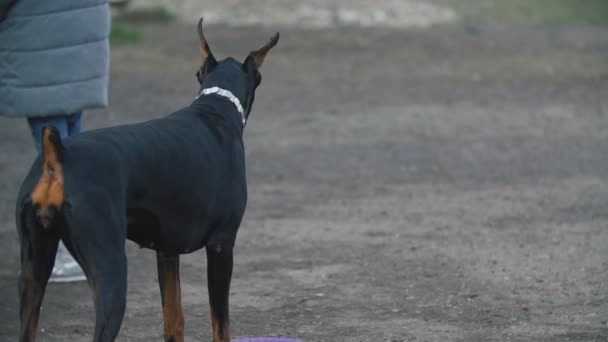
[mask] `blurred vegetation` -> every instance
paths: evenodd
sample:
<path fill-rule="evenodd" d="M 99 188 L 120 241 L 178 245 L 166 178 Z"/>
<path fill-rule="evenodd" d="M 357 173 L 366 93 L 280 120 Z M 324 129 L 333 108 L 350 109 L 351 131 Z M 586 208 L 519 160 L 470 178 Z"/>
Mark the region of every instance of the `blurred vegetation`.
<path fill-rule="evenodd" d="M 133 44 L 138 43 L 141 39 L 141 33 L 132 25 L 128 23 L 113 21 L 110 36 L 110 40 L 111 44 Z"/>
<path fill-rule="evenodd" d="M 491 20 L 500 22 L 542 24 L 551 25 L 555 24 L 570 25 L 608 26 L 608 0 L 493 0 L 477 1 L 443 0 L 443 2 L 452 6 L 465 18 L 472 19 Z"/>
<path fill-rule="evenodd" d="M 120 20 L 135 22 L 148 22 L 165 23 L 170 22 L 174 20 L 176 16 L 171 10 L 166 7 L 162 6 L 157 7 L 145 8 L 129 11 L 120 16 Z"/>
<path fill-rule="evenodd" d="M 112 44 L 135 44 L 141 41 L 142 35 L 137 27 L 139 23 L 149 22 L 160 23 L 167 23 L 173 21 L 176 15 L 164 6 L 129 11 L 125 11 L 125 8 L 116 6 L 110 36 L 110 40 Z"/>

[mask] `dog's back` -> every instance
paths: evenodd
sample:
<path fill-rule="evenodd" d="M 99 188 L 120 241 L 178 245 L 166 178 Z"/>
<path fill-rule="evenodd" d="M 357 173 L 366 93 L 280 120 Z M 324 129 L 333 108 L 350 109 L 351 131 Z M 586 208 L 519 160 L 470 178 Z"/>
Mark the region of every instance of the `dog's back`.
<path fill-rule="evenodd" d="M 49 229 L 56 213 L 51 212 L 51 207 L 68 209 L 80 205 L 89 191 L 103 191 L 113 203 L 100 203 L 87 205 L 111 205 L 116 211 L 128 214 L 129 225 L 135 229 L 128 236 L 145 247 L 182 253 L 193 251 L 203 246 L 216 223 L 227 220 L 240 220 L 244 212 L 247 197 L 244 161 L 244 152 L 241 134 L 228 122 L 203 103 L 196 103 L 167 117 L 142 123 L 94 130 L 73 137 L 62 142 L 50 131 L 45 139 L 44 153 L 33 166 L 23 185 L 22 194 L 31 193 L 32 204 L 39 209 L 38 217 Z M 137 227 L 142 225 L 142 219 L 148 227 L 141 238 Z M 51 172 L 55 180 L 49 181 Z M 21 196 L 22 203 L 28 199 Z M 154 229 L 157 234 L 148 234 Z M 158 236 L 151 240 L 150 235 Z"/>

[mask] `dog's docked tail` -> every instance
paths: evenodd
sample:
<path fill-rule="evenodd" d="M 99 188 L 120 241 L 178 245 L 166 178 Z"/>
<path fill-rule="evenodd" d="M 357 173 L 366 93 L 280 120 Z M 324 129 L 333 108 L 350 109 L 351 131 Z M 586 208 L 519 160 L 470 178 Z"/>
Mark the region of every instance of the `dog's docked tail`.
<path fill-rule="evenodd" d="M 31 200 L 36 213 L 36 217 L 43 228 L 48 229 L 54 220 L 55 217 L 62 207 L 65 199 L 64 190 L 64 181 L 62 165 L 65 149 L 62 143 L 58 130 L 52 126 L 47 126 L 43 128 L 42 139 L 42 170 L 41 177 L 31 193 Z"/>

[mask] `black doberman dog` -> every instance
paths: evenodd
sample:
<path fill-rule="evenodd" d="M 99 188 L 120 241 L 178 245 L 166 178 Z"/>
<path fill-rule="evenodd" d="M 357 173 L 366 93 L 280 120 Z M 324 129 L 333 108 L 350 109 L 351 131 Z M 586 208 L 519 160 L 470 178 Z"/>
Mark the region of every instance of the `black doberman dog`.
<path fill-rule="evenodd" d="M 208 286 L 214 342 L 230 341 L 229 322 L 229 290 L 233 265 L 233 245 L 246 208 L 247 194 L 243 130 L 253 104 L 255 91 L 261 81 L 259 70 L 268 52 L 279 40 L 278 32 L 261 48 L 250 53 L 242 64 L 233 58 L 216 61 L 203 34 L 201 17 L 198 26 L 202 64 L 196 75 L 200 85 L 199 94 L 192 104 L 163 118 L 132 125 L 126 125 L 89 131 L 62 141 L 55 127 L 46 127 L 43 132 L 43 153 L 33 164 L 21 187 L 18 197 L 16 218 L 21 250 L 21 271 L 19 282 L 21 328 L 19 341 L 35 341 L 38 319 L 46 285 L 52 270 L 59 239 L 63 242 L 83 269 L 93 291 L 96 316 L 94 341 L 114 341 L 119 331 L 126 307 L 127 273 L 125 238 L 156 251 L 158 274 L 162 302 L 165 341 L 183 341 L 184 321 L 180 297 L 179 256 L 206 247 Z"/>

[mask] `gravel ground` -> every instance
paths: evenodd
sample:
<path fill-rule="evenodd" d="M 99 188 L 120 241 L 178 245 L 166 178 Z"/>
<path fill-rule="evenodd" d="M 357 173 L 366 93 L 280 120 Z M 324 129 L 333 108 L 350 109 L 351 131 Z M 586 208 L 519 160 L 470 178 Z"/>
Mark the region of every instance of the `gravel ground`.
<path fill-rule="evenodd" d="M 262 67 L 263 80 L 246 133 L 250 204 L 237 241 L 231 303 L 233 336 L 288 336 L 310 341 L 547 341 L 608 341 L 608 211 L 608 62 L 608 30 L 564 27 L 539 28 L 455 23 L 408 30 L 343 28 L 317 29 L 281 28 L 281 41 Z M 156 118 L 191 102 L 197 89 L 194 76 L 198 51 L 194 26 L 173 23 L 142 26 L 143 43 L 113 48 L 110 109 L 87 113 L 85 127 L 91 128 Z M 16 285 L 18 251 L 13 212 L 16 189 L 35 154 L 25 122 L 0 118 L 0 249 L 0 341 L 14 341 L 18 330 Z M 154 254 L 128 243 L 129 263 L 128 306 L 119 341 L 160 341 L 162 337 L 161 311 Z M 40 341 L 89 341 L 94 326 L 90 290 L 83 284 L 53 284 L 47 291 L 40 324 Z M 182 281 L 187 341 L 210 340 L 204 254 L 197 252 L 182 258 Z M 210 26 L 206 32 L 216 56 L 242 57 L 269 36 L 273 28 Z"/>

